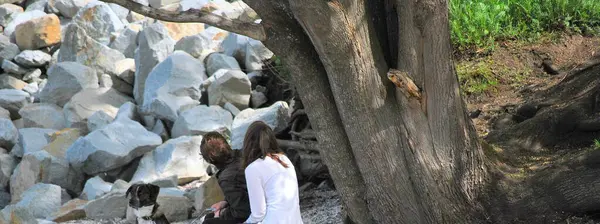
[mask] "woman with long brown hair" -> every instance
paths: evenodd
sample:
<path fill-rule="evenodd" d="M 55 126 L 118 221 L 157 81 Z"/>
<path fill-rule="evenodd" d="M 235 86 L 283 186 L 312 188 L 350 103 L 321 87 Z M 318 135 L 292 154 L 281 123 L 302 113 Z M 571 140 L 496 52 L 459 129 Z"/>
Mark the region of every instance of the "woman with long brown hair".
<path fill-rule="evenodd" d="M 297 180 L 295 170 L 291 162 L 279 147 L 273 130 L 266 124 L 260 121 L 255 121 L 249 127 L 244 138 L 242 167 L 245 169 L 245 174 L 250 202 L 251 214 L 245 223 L 280 224 L 302 224 L 299 202 L 299 196 Z"/>

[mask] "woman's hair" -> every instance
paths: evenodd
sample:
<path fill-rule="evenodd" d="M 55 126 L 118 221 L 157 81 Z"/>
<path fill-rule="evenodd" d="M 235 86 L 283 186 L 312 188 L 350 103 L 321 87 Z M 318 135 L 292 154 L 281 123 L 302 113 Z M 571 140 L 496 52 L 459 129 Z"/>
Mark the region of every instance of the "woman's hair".
<path fill-rule="evenodd" d="M 220 165 L 226 163 L 233 155 L 232 149 L 225 139 L 220 133 L 216 132 L 207 132 L 203 137 L 200 147 L 201 154 L 204 160 L 214 165 Z"/>
<path fill-rule="evenodd" d="M 243 147 L 243 157 L 242 166 L 244 169 L 250 164 L 259 158 L 263 159 L 267 156 L 271 157 L 272 159 L 276 161 L 284 167 L 288 169 L 288 165 L 282 161 L 280 159 L 277 154 L 284 152 L 278 147 L 277 140 L 273 131 L 268 125 L 261 121 L 254 121 L 248 128 L 244 138 Z"/>

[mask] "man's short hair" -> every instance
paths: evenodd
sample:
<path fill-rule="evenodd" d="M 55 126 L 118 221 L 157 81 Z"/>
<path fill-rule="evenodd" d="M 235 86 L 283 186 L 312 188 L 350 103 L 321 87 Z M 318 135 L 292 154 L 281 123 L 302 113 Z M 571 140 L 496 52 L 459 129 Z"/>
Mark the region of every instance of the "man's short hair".
<path fill-rule="evenodd" d="M 212 164 L 217 165 L 223 164 L 232 157 L 233 152 L 230 146 L 224 136 L 217 132 L 209 132 L 204 135 L 202 140 L 200 148 L 201 154 L 204 160 Z"/>

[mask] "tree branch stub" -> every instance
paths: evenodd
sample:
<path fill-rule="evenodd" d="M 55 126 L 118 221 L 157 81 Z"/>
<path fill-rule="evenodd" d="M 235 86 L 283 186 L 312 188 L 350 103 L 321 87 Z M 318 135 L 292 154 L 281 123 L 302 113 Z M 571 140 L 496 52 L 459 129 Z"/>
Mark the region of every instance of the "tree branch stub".
<path fill-rule="evenodd" d="M 260 24 L 249 22 L 243 22 L 238 20 L 234 20 L 208 12 L 203 11 L 196 9 L 191 9 L 183 12 L 171 11 L 149 7 L 130 0 L 100 0 L 107 3 L 113 3 L 145 16 L 156 19 L 169 22 L 188 23 L 203 23 L 231 32 L 246 36 L 261 41 L 267 40 L 266 33 L 263 26 Z"/>

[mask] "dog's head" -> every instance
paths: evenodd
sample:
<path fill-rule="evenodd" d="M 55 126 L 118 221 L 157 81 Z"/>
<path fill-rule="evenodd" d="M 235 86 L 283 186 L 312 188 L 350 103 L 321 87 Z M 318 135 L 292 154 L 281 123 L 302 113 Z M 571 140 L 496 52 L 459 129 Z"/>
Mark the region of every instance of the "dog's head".
<path fill-rule="evenodd" d="M 139 208 L 151 206 L 155 205 L 158 195 L 160 191 L 160 187 L 156 185 L 150 184 L 134 184 L 126 191 L 126 196 L 129 200 L 129 206 L 135 209 L 139 209 Z"/>

